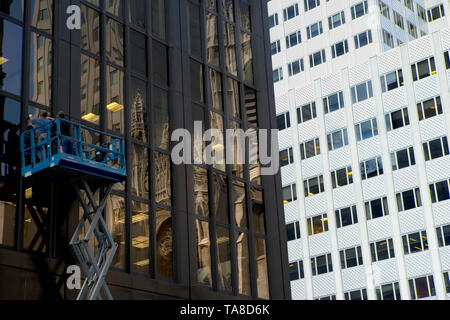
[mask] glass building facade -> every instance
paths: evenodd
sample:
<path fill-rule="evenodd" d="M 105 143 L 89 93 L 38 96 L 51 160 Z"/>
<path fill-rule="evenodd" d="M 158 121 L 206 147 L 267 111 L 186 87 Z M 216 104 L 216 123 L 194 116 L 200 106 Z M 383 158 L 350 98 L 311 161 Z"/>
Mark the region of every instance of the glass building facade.
<path fill-rule="evenodd" d="M 260 165 L 217 164 L 174 165 L 171 160 L 171 133 L 180 127 L 194 132 L 194 121 L 202 121 L 204 130 L 214 128 L 223 132 L 227 129 L 271 128 L 275 126 L 275 114 L 270 76 L 271 69 L 265 1 L 211 0 L 85 0 L 0 0 L 0 257 L 0 299 L 72 298 L 77 294 L 64 287 L 65 266 L 75 263 L 67 244 L 82 211 L 69 187 L 20 177 L 19 133 L 27 127 L 26 116 L 64 111 L 70 120 L 126 138 L 127 180 L 115 185 L 106 207 L 105 218 L 118 248 L 107 280 L 115 298 L 216 298 L 235 296 L 244 298 L 283 299 L 290 297 L 286 266 L 287 259 L 281 202 L 279 198 L 280 176 L 260 176 Z M 81 8 L 81 30 L 68 30 L 66 9 L 71 3 Z M 102 144 L 99 136 L 84 131 L 84 138 L 94 144 Z M 214 144 L 214 150 L 224 151 L 234 145 Z M 14 281 L 18 291 L 6 290 Z"/>

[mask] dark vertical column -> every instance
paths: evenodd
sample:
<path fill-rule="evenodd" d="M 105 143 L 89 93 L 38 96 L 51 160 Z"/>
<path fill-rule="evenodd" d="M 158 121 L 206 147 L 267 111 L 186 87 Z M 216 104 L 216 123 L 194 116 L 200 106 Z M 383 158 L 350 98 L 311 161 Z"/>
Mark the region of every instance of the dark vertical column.
<path fill-rule="evenodd" d="M 272 299 L 290 299 L 290 286 L 288 278 L 288 266 L 287 245 L 285 231 L 285 222 L 281 194 L 281 177 L 279 171 L 276 175 L 270 176 L 262 176 L 262 182 L 264 187 L 265 213 L 267 232 L 267 239 L 266 243 L 270 294 Z M 266 1 L 252 1 L 253 9 L 252 13 L 253 29 L 253 56 L 255 68 L 255 86 L 259 89 L 257 93 L 258 109 L 257 109 L 260 128 L 270 129 L 276 128 L 275 113 L 275 106 L 273 86 L 271 75 L 272 68 L 271 57 L 269 47 L 270 39 L 268 25 L 268 20 L 267 5 Z M 278 153 L 270 156 L 274 157 L 279 155 Z"/>
<path fill-rule="evenodd" d="M 189 67 L 188 60 L 183 54 L 183 48 L 187 47 L 186 41 L 187 37 L 186 28 L 182 28 L 187 24 L 185 15 L 186 1 L 165 1 L 167 8 L 167 40 L 169 44 L 168 52 L 169 78 L 169 124 L 171 131 L 181 128 L 188 128 L 190 108 L 189 98 L 183 95 L 185 88 L 189 83 Z M 193 199 L 193 182 L 191 178 L 187 179 L 187 171 L 193 171 L 186 165 L 172 165 L 172 188 L 173 210 L 172 225 L 173 223 L 173 237 L 174 281 L 183 286 L 190 287 L 191 283 L 191 279 L 195 276 L 196 268 L 196 260 L 192 237 L 195 237 L 195 226 L 193 219 L 189 219 L 189 210 L 193 208 L 192 202 L 187 199 Z M 171 141 L 171 150 L 175 144 Z"/>

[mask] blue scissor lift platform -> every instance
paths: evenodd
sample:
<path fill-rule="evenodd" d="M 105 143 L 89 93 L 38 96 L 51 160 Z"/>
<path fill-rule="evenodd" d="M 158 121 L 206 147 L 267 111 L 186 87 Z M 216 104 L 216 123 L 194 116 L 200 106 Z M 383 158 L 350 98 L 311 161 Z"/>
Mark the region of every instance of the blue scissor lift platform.
<path fill-rule="evenodd" d="M 113 299 L 105 281 L 106 276 L 117 248 L 108 228 L 103 215 L 107 200 L 114 184 L 123 181 L 126 177 L 126 166 L 124 144 L 123 138 L 101 132 L 83 125 L 61 119 L 49 120 L 46 125 L 34 128 L 22 133 L 20 141 L 22 168 L 21 175 L 26 178 L 42 180 L 58 183 L 70 183 L 75 191 L 84 213 L 75 231 L 70 244 L 74 251 L 86 278 L 77 298 L 79 300 L 90 300 L 103 299 L 101 292 L 102 288 L 107 299 Z M 89 241 L 93 235 L 97 239 L 98 249 L 95 254 L 89 246 Z M 89 227 L 85 234 L 81 234 L 87 223 Z"/>

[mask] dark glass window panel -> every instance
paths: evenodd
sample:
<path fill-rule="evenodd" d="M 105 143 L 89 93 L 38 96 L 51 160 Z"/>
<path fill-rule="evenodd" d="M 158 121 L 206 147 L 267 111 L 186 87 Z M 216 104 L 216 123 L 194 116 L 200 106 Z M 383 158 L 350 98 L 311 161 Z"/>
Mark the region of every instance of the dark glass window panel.
<path fill-rule="evenodd" d="M 162 153 L 154 152 L 154 171 L 153 169 L 154 176 L 154 192 L 155 202 L 168 206 L 172 206 L 172 202 L 171 183 L 172 185 L 171 176 L 171 163 L 170 156 Z"/>
<path fill-rule="evenodd" d="M 265 233 L 265 219 L 264 202 L 263 191 L 253 187 L 251 188 L 252 204 L 253 218 L 254 230 L 255 232 L 263 234 Z"/>
<path fill-rule="evenodd" d="M 442 157 L 444 155 L 443 153 L 441 139 L 439 139 L 429 142 L 430 153 L 431 155 L 431 159 L 434 159 Z"/>
<path fill-rule="evenodd" d="M 225 18 L 231 21 L 234 21 L 234 11 L 233 0 L 222 0 L 223 7 L 222 9 L 222 13 Z"/>
<path fill-rule="evenodd" d="M 145 35 L 130 29 L 130 48 L 129 52 L 130 56 L 130 67 L 131 71 L 138 73 L 142 75 L 147 75 L 147 58 L 146 51 L 147 53 L 146 37 Z"/>
<path fill-rule="evenodd" d="M 394 89 L 398 87 L 399 86 L 397 78 L 397 74 L 395 71 L 386 75 L 387 90 L 389 91 Z"/>
<path fill-rule="evenodd" d="M 316 258 L 317 268 L 317 274 L 323 274 L 328 272 L 327 265 L 326 256 L 324 255 Z"/>
<path fill-rule="evenodd" d="M 106 11 L 116 16 L 117 16 L 121 17 L 123 14 L 124 0 L 107 0 L 106 2 L 105 0 L 105 5 Z M 142 11 L 145 7 L 145 5 L 144 8 L 141 8 Z"/>
<path fill-rule="evenodd" d="M 251 35 L 247 33 L 243 32 L 241 32 L 241 54 L 244 80 L 248 82 L 249 83 L 253 83 L 254 79 L 253 70 L 253 57 L 251 39 Z"/>
<path fill-rule="evenodd" d="M 424 298 L 430 296 L 430 293 L 428 288 L 427 279 L 426 277 L 422 277 L 424 278 L 419 278 L 414 280 L 417 294 L 417 297 L 415 298 L 419 299 Z"/>
<path fill-rule="evenodd" d="M 270 299 L 268 279 L 267 261 L 266 246 L 266 242 L 264 239 L 256 237 L 255 240 L 255 255 L 257 263 L 256 264 L 256 272 L 257 286 L 258 298 L 266 299 Z"/>
<path fill-rule="evenodd" d="M 247 228 L 247 215 L 246 200 L 245 183 L 235 180 L 233 180 L 233 193 L 234 213 L 237 226 L 241 228 Z"/>
<path fill-rule="evenodd" d="M 191 79 L 191 98 L 194 100 L 199 101 L 203 101 L 204 99 L 204 94 L 203 73 L 203 68 L 201 64 L 191 59 L 190 61 Z"/>
<path fill-rule="evenodd" d="M 377 251 L 378 261 L 389 259 L 389 256 L 388 245 L 387 241 L 379 241 L 381 242 L 377 242 L 376 245 Z"/>
<path fill-rule="evenodd" d="M 130 93 L 131 103 L 131 113 L 130 117 L 131 125 L 131 137 L 134 139 L 140 140 L 143 142 L 148 142 L 148 134 L 147 130 L 148 126 L 147 97 L 146 90 L 146 83 L 138 78 L 131 77 Z"/>
<path fill-rule="evenodd" d="M 238 275 L 238 293 L 249 296 L 251 295 L 251 287 L 249 273 L 250 275 L 249 256 L 249 252 L 248 235 L 244 233 L 239 233 L 239 234 L 236 240 L 237 261 Z"/>
<path fill-rule="evenodd" d="M 305 143 L 306 159 L 307 157 L 307 159 L 315 156 L 316 155 L 316 151 L 315 142 L 316 141 L 312 140 Z"/>
<path fill-rule="evenodd" d="M 218 286 L 220 290 L 231 291 L 232 289 L 232 281 L 231 260 L 230 243 L 229 230 L 223 227 L 217 226 L 216 229 L 217 259 L 218 281 Z"/>
<path fill-rule="evenodd" d="M 80 114 L 80 118 L 93 124 L 99 124 L 100 110 L 100 96 L 97 92 L 96 87 L 98 85 L 100 74 L 100 69 L 98 60 L 96 60 L 85 55 L 81 55 L 81 65 L 86 67 L 86 72 L 82 72 L 81 77 L 81 105 Z M 109 81 L 111 80 L 109 77 Z"/>
<path fill-rule="evenodd" d="M 364 140 L 372 137 L 373 135 L 372 129 L 372 125 L 371 121 L 366 121 L 361 124 L 362 138 Z"/>
<path fill-rule="evenodd" d="M 417 67 L 419 78 L 420 79 L 426 78 L 426 77 L 430 76 L 429 63 L 428 59 L 417 63 Z"/>
<path fill-rule="evenodd" d="M 448 226 L 443 226 L 442 229 L 444 243 L 447 247 L 448 246 L 450 245 L 450 225 L 446 225 Z"/>
<path fill-rule="evenodd" d="M 106 46 L 105 50 L 107 59 L 111 62 L 116 64 L 120 66 L 124 66 L 124 28 L 122 24 L 112 19 L 107 18 L 106 27 Z M 144 43 L 145 46 L 145 40 Z"/>
<path fill-rule="evenodd" d="M 382 204 L 381 199 L 376 199 L 378 200 L 371 201 L 370 205 L 371 207 L 372 217 L 373 219 L 381 217 L 384 215 L 383 212 Z"/>
<path fill-rule="evenodd" d="M 338 149 L 343 147 L 344 145 L 343 137 L 342 135 L 342 131 L 339 131 L 332 134 L 333 145 L 333 149 Z"/>
<path fill-rule="evenodd" d="M 293 223 L 286 225 L 287 242 L 288 241 L 292 241 L 296 239 L 295 232 L 295 224 Z"/>
<path fill-rule="evenodd" d="M 147 1 L 145 0 L 130 0 L 129 3 L 129 20 L 131 23 L 144 29 L 146 28 L 146 5 Z"/>
<path fill-rule="evenodd" d="M 173 279 L 173 241 L 172 220 L 172 216 L 171 212 L 160 208 L 156 208 L 156 236 L 157 272 L 158 276 L 168 279 Z"/>
<path fill-rule="evenodd" d="M 346 167 L 345 169 L 338 170 L 336 173 L 337 181 L 337 185 L 340 186 L 344 186 L 348 184 L 348 180 L 347 176 L 348 176 Z"/>
<path fill-rule="evenodd" d="M 31 0 L 30 3 L 31 13 L 30 11 L 31 21 L 31 25 L 36 28 L 48 33 L 52 33 L 53 25 L 53 0 L 44 1 L 38 0 Z M 8 2 L 10 1 L 5 1 Z"/>
<path fill-rule="evenodd" d="M 294 262 L 294 263 L 289 264 L 289 271 L 290 281 L 294 281 L 299 279 L 300 278 L 299 275 L 298 262 Z"/>
<path fill-rule="evenodd" d="M 209 217 L 209 198 L 208 179 L 207 170 L 197 166 L 193 166 L 194 184 L 194 192 L 195 206 L 194 210 L 195 214 L 206 217 Z"/>
<path fill-rule="evenodd" d="M 149 156 L 148 149 L 142 146 L 136 144 L 132 144 L 131 151 L 132 155 L 131 170 L 131 184 L 132 194 L 145 199 L 149 198 L 149 162 L 148 160 Z"/>
<path fill-rule="evenodd" d="M 125 114 L 124 99 L 124 73 L 119 70 L 109 66 L 108 65 L 106 69 L 108 77 L 106 79 L 106 100 L 107 122 L 107 129 L 123 134 L 125 127 L 124 118 Z"/>
<path fill-rule="evenodd" d="M 403 206 L 405 211 L 408 210 L 415 208 L 416 208 L 416 202 L 414 196 L 414 191 L 412 190 L 408 190 L 410 191 L 403 192 L 402 196 L 403 198 Z"/>
<path fill-rule="evenodd" d="M 378 176 L 377 162 L 376 159 L 371 159 L 373 160 L 366 161 L 365 164 L 367 179 Z"/>
<path fill-rule="evenodd" d="M 214 194 L 215 210 L 216 220 L 225 224 L 229 224 L 228 205 L 228 190 L 227 192 L 228 185 L 226 177 L 222 175 L 218 174 L 214 174 L 214 180 L 213 178 L 214 188 Z"/>
<path fill-rule="evenodd" d="M 222 95 L 222 81 L 221 74 L 216 71 L 215 70 L 210 68 L 209 71 L 209 76 L 211 95 L 210 99 L 212 104 L 214 108 L 221 110 L 223 110 Z"/>
<path fill-rule="evenodd" d="M 206 36 L 207 50 L 208 62 L 217 66 L 219 65 L 219 45 L 218 24 L 218 20 L 217 16 L 211 13 L 207 12 L 206 15 Z"/>
<path fill-rule="evenodd" d="M 211 263 L 210 239 L 209 226 L 209 222 L 202 221 L 197 219 L 196 221 L 197 241 L 197 284 L 210 287 L 212 286 Z M 206 205 L 208 205 L 208 197 L 206 197 Z M 198 199 L 196 202 L 202 200 Z M 198 215 L 198 210 L 196 212 Z"/>
<path fill-rule="evenodd" d="M 163 0 L 151 0 L 151 11 L 152 17 L 151 15 L 152 27 L 152 33 L 162 39 L 165 39 L 166 35 L 166 29 L 165 6 L 165 1 Z"/>
<path fill-rule="evenodd" d="M 346 258 L 347 268 L 350 268 L 358 265 L 357 257 L 356 256 L 356 252 L 355 248 L 350 248 L 352 249 L 345 250 L 345 251 Z"/>
<path fill-rule="evenodd" d="M 156 41 L 152 41 L 152 57 L 153 77 L 153 81 L 159 83 L 163 85 L 168 85 L 168 69 L 167 54 L 167 50 L 166 46 Z M 192 73 L 193 70 L 191 68 L 191 76 L 193 76 Z M 192 63 L 191 66 L 192 68 Z"/>
<path fill-rule="evenodd" d="M 236 48 L 236 44 L 235 31 L 234 26 L 228 23 L 224 22 L 223 25 L 224 44 L 225 56 L 226 71 L 236 76 L 237 75 L 237 71 Z"/>
<path fill-rule="evenodd" d="M 424 115 L 426 119 L 437 115 L 438 107 L 436 104 L 435 99 L 431 99 L 431 100 L 424 101 L 423 104 Z"/>
<path fill-rule="evenodd" d="M 113 258 L 111 266 L 115 268 L 122 269 L 124 270 L 126 265 L 125 253 L 126 249 L 126 242 L 125 219 L 125 199 L 116 195 L 111 195 L 107 201 L 105 212 L 107 226 L 110 231 L 115 243 L 117 243 L 118 247 L 116 252 Z M 148 219 L 148 214 L 143 213 L 141 217 L 145 220 Z"/>
<path fill-rule="evenodd" d="M 8 1 L 2 1 L 0 4 L 0 12 L 1 12 L 19 20 L 23 20 L 24 12 L 23 0 L 10 0 Z"/>
<path fill-rule="evenodd" d="M 30 78 L 29 98 L 33 101 L 45 106 L 51 106 L 52 71 L 52 39 L 39 35 L 36 33 L 32 32 L 30 42 Z M 7 65 L 10 62 L 6 62 Z"/>
<path fill-rule="evenodd" d="M 314 178 L 309 180 L 309 191 L 311 195 L 319 194 L 320 193 L 319 184 L 318 178 Z"/>
<path fill-rule="evenodd" d="M 201 42 L 202 36 L 201 38 L 200 17 L 200 9 L 198 6 L 188 2 L 187 10 L 188 10 L 187 20 L 188 26 L 188 35 L 189 53 L 193 56 L 200 57 L 202 56 L 201 47 Z"/>
<path fill-rule="evenodd" d="M 165 150 L 169 150 L 169 136 L 170 132 L 169 123 L 169 115 L 168 96 L 167 91 L 161 89 L 155 86 L 153 89 L 153 102 L 152 100 L 153 108 L 153 145 Z"/>
<path fill-rule="evenodd" d="M 444 281 L 446 289 L 446 292 L 449 293 L 450 293 L 450 285 L 449 272 L 445 272 L 447 273 L 444 273 Z"/>
<path fill-rule="evenodd" d="M 414 233 L 407 236 L 409 241 L 409 252 L 412 253 L 418 252 L 422 251 L 423 248 L 422 247 L 420 233 L 418 232 L 416 233 Z"/>
<path fill-rule="evenodd" d="M 338 94 L 331 95 L 333 96 L 328 97 L 328 104 L 329 112 L 331 112 L 335 111 L 339 109 L 339 103 Z"/>
<path fill-rule="evenodd" d="M 240 23 L 241 27 L 249 31 L 251 31 L 251 11 L 250 6 L 249 6 L 244 3 L 240 2 Z"/>
<path fill-rule="evenodd" d="M 436 190 L 438 201 L 439 202 L 444 201 L 450 199 L 449 186 L 447 181 L 444 181 L 436 183 Z"/>
<path fill-rule="evenodd" d="M 3 19 L 0 19 L 0 44 L 1 48 L 0 63 L 0 89 L 17 95 L 21 95 L 22 67 L 22 44 L 23 32 L 22 27 L 20 27 Z M 2 2 L 1 6 L 4 6 L 3 1 Z M 42 55 L 46 54 L 42 51 Z"/>
<path fill-rule="evenodd" d="M 395 300 L 395 298 L 392 284 L 386 284 L 388 285 L 383 285 L 381 288 L 383 300 Z"/>
<path fill-rule="evenodd" d="M 100 52 L 100 28 L 99 30 L 100 18 L 99 14 L 97 11 L 82 5 L 81 8 L 81 12 L 82 16 L 81 21 L 81 48 L 90 52 L 99 56 Z"/>
<path fill-rule="evenodd" d="M 150 270 L 150 249 L 149 251 L 150 243 L 150 228 L 149 209 L 149 205 L 145 203 L 136 201 L 132 201 L 132 212 L 131 241 L 132 271 L 135 272 L 149 274 Z"/>
<path fill-rule="evenodd" d="M 234 80 L 231 78 L 227 78 L 228 83 L 227 84 L 227 94 L 228 108 L 228 112 L 230 112 L 232 116 L 236 118 L 240 118 L 241 114 L 240 109 L 240 103 L 239 86 L 238 82 Z M 281 118 L 283 120 L 283 124 L 285 127 L 284 120 L 284 114 L 279 116 L 281 122 Z"/>
<path fill-rule="evenodd" d="M 352 217 L 350 208 L 345 208 L 341 210 L 342 227 L 347 226 L 352 224 Z"/>
<path fill-rule="evenodd" d="M 408 167 L 410 164 L 408 154 L 408 150 L 406 149 L 398 152 L 397 151 L 397 155 L 398 169 L 400 169 Z"/>

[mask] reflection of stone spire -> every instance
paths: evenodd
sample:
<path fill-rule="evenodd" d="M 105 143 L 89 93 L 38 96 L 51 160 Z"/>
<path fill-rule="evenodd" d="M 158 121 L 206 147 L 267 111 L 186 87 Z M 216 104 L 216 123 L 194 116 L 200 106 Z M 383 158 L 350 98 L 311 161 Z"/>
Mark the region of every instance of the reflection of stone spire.
<path fill-rule="evenodd" d="M 142 92 L 140 88 L 138 88 L 132 103 L 131 128 L 131 136 L 136 139 L 143 140 L 147 140 L 147 137 L 145 127 L 146 120 L 147 116 L 145 108 L 145 103 Z"/>

